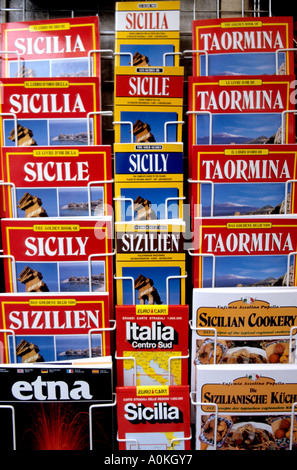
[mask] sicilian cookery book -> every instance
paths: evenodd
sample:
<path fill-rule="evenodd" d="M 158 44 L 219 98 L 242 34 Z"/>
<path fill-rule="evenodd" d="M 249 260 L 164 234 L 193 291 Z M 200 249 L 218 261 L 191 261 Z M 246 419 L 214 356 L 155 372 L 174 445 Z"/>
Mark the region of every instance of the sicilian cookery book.
<path fill-rule="evenodd" d="M 147 450 L 174 451 L 187 450 L 191 449 L 191 435 L 189 411 L 189 386 L 162 386 L 116 387 L 118 432 L 119 450 Z"/>
<path fill-rule="evenodd" d="M 296 214 L 284 215 L 257 216 L 223 217 L 216 217 L 194 218 L 193 248 L 189 251 L 193 258 L 193 287 L 261 287 L 296 286 L 296 256 L 297 247 Z"/>
<path fill-rule="evenodd" d="M 297 156 L 295 144 L 274 145 L 260 144 L 247 144 L 226 145 L 222 144 L 216 145 L 196 145 L 192 147 L 191 167 L 192 172 L 189 182 L 192 217 L 207 216 L 216 216 L 267 215 L 296 213 L 295 181 L 297 166 Z"/>
<path fill-rule="evenodd" d="M 185 222 L 181 220 L 156 220 L 122 223 L 116 222 L 115 226 L 117 305 L 124 305 L 165 304 L 180 305 L 185 305 L 186 258 L 185 247 L 186 232 Z"/>
<path fill-rule="evenodd" d="M 238 75 L 270 75 L 279 74 L 288 75 L 294 73 L 293 30 L 293 17 L 275 17 L 243 18 L 221 18 L 201 20 L 193 20 L 192 25 L 192 47 L 194 51 L 193 56 L 193 76 Z"/>
<path fill-rule="evenodd" d="M 189 340 L 188 335 L 189 307 L 185 305 L 165 305 L 127 305 L 121 306 L 116 304 L 116 352 L 117 386 L 164 385 L 188 385 L 188 379 Z"/>
<path fill-rule="evenodd" d="M 180 1 L 159 1 L 154 3 L 144 2 L 129 1 L 127 2 L 116 2 L 115 9 L 115 62 L 116 66 L 130 65 L 143 67 L 172 66 L 180 64 L 178 55 L 180 48 Z"/>
<path fill-rule="evenodd" d="M 239 75 L 235 77 L 218 76 L 212 77 L 189 77 L 189 151 L 191 155 L 191 145 L 210 144 L 266 144 L 295 143 L 295 125 L 294 120 L 295 100 L 294 96 L 295 80 L 295 75 L 279 75 L 245 76 Z"/>
<path fill-rule="evenodd" d="M 110 311 L 109 306 L 110 300 L 107 292 L 99 293 L 40 293 L 37 297 L 35 293 L 0 294 L 1 316 L 0 322 L 1 334 L 1 363 L 16 363 L 21 364 L 41 362 L 58 362 L 75 360 L 85 358 L 107 356 L 111 354 L 111 331 L 113 326 L 109 320 Z"/>
<path fill-rule="evenodd" d="M 28 78 L 47 77 L 84 77 L 92 75 L 100 77 L 100 57 L 98 52 L 100 48 L 99 21 L 98 15 L 93 17 L 82 17 L 2 23 L 1 28 L 1 48 L 3 56 L 2 65 L 2 77 L 24 77 Z"/>
<path fill-rule="evenodd" d="M 110 146 L 83 146 L 60 147 L 56 146 L 48 147 L 3 147 L 1 156 L 3 178 L 2 217 L 33 218 L 46 217 L 66 217 L 103 216 L 112 215 L 112 185 L 111 152 Z"/>
<path fill-rule="evenodd" d="M 49 292 L 61 293 L 90 292 L 109 292 L 112 300 L 113 267 L 112 236 L 111 218 L 107 217 L 98 219 L 94 217 L 87 217 L 79 219 L 59 218 L 19 219 L 1 219 L 2 240 L 4 260 L 5 286 L 6 292 L 30 293 Z"/>
<path fill-rule="evenodd" d="M 236 364 L 228 365 L 196 365 L 196 374 L 197 378 L 195 398 L 192 402 L 194 406 L 196 415 L 196 423 L 195 450 L 290 450 L 295 448 L 297 443 L 297 428 L 296 413 L 294 409 L 297 391 L 296 376 L 296 365 L 282 364 Z"/>
<path fill-rule="evenodd" d="M 0 136 L 1 140 L 1 146 L 60 146 L 97 145 L 101 143 L 101 117 L 97 114 L 101 112 L 99 84 L 99 77 L 68 77 L 59 79 L 29 78 L 2 78 L 0 85 L 0 90 L 2 95 Z"/>
<path fill-rule="evenodd" d="M 100 450 L 113 449 L 114 443 L 113 414 L 113 374 L 111 357 L 97 359 L 90 364 L 77 361 L 69 361 L 64 364 L 50 363 L 22 364 L 2 364 L 0 372 L 1 382 L 0 402 L 1 408 L 1 449 L 5 451 L 12 450 Z"/>

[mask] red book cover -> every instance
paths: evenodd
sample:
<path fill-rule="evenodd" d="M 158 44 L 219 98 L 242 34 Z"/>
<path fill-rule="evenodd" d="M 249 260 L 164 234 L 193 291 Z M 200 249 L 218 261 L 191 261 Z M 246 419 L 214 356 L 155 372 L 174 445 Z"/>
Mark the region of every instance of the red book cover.
<path fill-rule="evenodd" d="M 111 152 L 110 146 L 86 146 L 82 145 L 67 147 L 2 147 L 2 159 L 3 179 L 5 183 L 3 187 L 3 198 L 2 217 L 80 217 L 92 215 L 99 216 L 112 215 L 112 185 Z"/>
<path fill-rule="evenodd" d="M 193 54 L 193 75 L 198 76 L 209 75 L 237 75 L 290 74 L 294 73 L 294 52 L 286 50 L 294 47 L 293 40 L 293 17 L 269 17 L 253 18 L 243 17 L 241 18 L 221 18 L 201 20 L 193 20 L 192 25 L 192 49 L 199 52 Z"/>
<path fill-rule="evenodd" d="M 2 100 L 0 109 L 2 114 L 0 130 L 1 146 L 72 146 L 93 144 L 97 145 L 101 143 L 101 134 L 100 117 L 96 113 L 100 112 L 100 94 L 98 77 L 68 77 L 59 79 L 29 78 L 2 78 L 0 85 Z"/>
<path fill-rule="evenodd" d="M 5 286 L 6 292 L 62 292 L 108 292 L 112 295 L 113 275 L 112 230 L 111 218 L 96 219 L 95 217 L 87 217 L 79 219 L 44 218 L 34 219 L 1 219 L 2 238 L 4 259 Z"/>
<path fill-rule="evenodd" d="M 224 76 L 210 77 L 189 77 L 189 150 L 191 156 L 191 149 L 193 145 L 212 144 L 252 144 L 259 143 L 266 144 L 295 143 L 295 125 L 293 112 L 295 108 L 295 99 L 294 95 L 295 83 L 295 76 L 291 75 L 244 76 L 228 77 Z"/>
<path fill-rule="evenodd" d="M 35 293 L 14 294 L 10 293 L 0 294 L 1 316 L 0 320 L 1 336 L 0 344 L 2 345 L 1 358 L 1 363 L 28 363 L 62 361 L 111 355 L 110 340 L 112 326 L 109 321 L 109 296 L 107 292 L 100 293 L 70 293 L 64 294 L 42 293 L 36 297 Z"/>
<path fill-rule="evenodd" d="M 1 51 L 15 51 L 15 54 L 6 54 L 2 63 L 1 77 L 53 77 L 88 76 L 92 75 L 100 77 L 100 58 L 98 53 L 92 51 L 100 50 L 99 23 L 98 15 L 93 17 L 82 17 L 2 23 L 1 28 Z"/>
<path fill-rule="evenodd" d="M 190 179 L 191 207 L 193 217 L 216 216 L 263 215 L 296 213 L 295 178 L 297 167 L 297 152 L 295 144 L 275 145 L 246 145 L 241 144 L 237 145 L 194 145 L 192 153 L 192 174 Z"/>
<path fill-rule="evenodd" d="M 277 286 L 296 285 L 296 269 L 295 253 L 297 249 L 297 216 L 293 214 L 288 216 L 284 215 L 256 216 L 226 217 L 214 217 L 196 218 L 194 222 L 193 248 L 193 282 L 195 287 Z"/>
<path fill-rule="evenodd" d="M 116 387 L 117 403 L 118 437 L 120 450 L 160 450 L 164 451 L 171 450 L 177 451 L 191 449 L 191 439 L 189 404 L 189 386 L 152 387 L 143 387 Z"/>
<path fill-rule="evenodd" d="M 189 344 L 188 332 L 189 310 L 187 305 L 148 305 L 144 306 L 128 305 L 122 306 L 116 305 L 116 340 L 117 362 L 117 382 L 118 386 L 161 385 L 186 385 L 188 381 L 188 366 Z M 123 359 L 126 357 L 135 359 Z"/>

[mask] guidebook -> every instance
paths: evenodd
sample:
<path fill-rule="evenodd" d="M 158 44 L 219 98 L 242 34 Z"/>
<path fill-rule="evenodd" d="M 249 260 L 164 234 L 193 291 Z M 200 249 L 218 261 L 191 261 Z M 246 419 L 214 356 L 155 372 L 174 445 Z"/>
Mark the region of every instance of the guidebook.
<path fill-rule="evenodd" d="M 196 410 L 196 427 L 195 450 L 216 450 L 291 450 L 296 448 L 297 440 L 297 428 L 296 413 L 294 409 L 297 391 L 296 374 L 296 365 L 282 364 L 234 364 L 230 365 L 197 365 L 197 374 L 196 391 L 193 402 Z"/>
<path fill-rule="evenodd" d="M 278 74 L 289 75 L 294 73 L 293 30 L 293 17 L 266 17 L 256 18 L 245 17 L 239 18 L 223 18 L 195 20 L 192 23 L 192 47 L 194 51 L 193 56 L 193 76 L 238 75 L 271 75 Z"/>
<path fill-rule="evenodd" d="M 194 222 L 193 247 L 190 253 L 193 257 L 193 287 L 259 287 L 296 286 L 296 257 L 297 245 L 296 214 L 286 215 L 255 216 L 227 217 L 214 217 L 196 218 Z"/>
<path fill-rule="evenodd" d="M 115 7 L 115 62 L 116 66 L 132 65 L 137 66 L 177 66 L 179 63 L 180 37 L 180 1 L 160 1 L 153 3 L 145 2 L 141 3 L 134 1 L 116 2 Z"/>
<path fill-rule="evenodd" d="M 113 401 L 112 362 L 98 358 L 90 364 L 78 361 L 61 364 L 38 363 L 34 364 L 2 364 L 0 371 L 1 383 L 0 401 L 1 409 L 1 447 L 2 451 L 13 450 L 35 451 L 40 450 L 91 450 L 112 451 L 114 446 L 113 411 Z"/>
<path fill-rule="evenodd" d="M 117 417 L 119 450 L 151 450 L 172 451 L 187 450 L 191 449 L 191 436 L 189 410 L 189 386 L 146 386 L 130 387 L 116 387 L 117 403 Z"/>
<path fill-rule="evenodd" d="M 97 219 L 92 216 L 78 219 L 62 218 L 16 219 L 1 219 L 1 225 L 4 261 L 5 285 L 6 292 L 26 292 L 30 293 L 47 292 L 73 293 L 78 292 L 109 292 L 112 298 L 113 269 L 112 234 L 111 217 Z"/>
<path fill-rule="evenodd" d="M 116 349 L 117 371 L 117 386 L 161 385 L 188 385 L 188 368 L 189 346 L 188 330 L 189 312 L 189 305 L 137 305 L 129 305 L 121 306 L 116 304 Z"/>
<path fill-rule="evenodd" d="M 112 215 L 112 184 L 111 151 L 110 146 L 103 146 L 99 146 L 41 147 L 3 147 L 1 152 L 3 177 L 2 217 L 32 218 L 41 217 L 66 217 L 103 216 Z"/>
<path fill-rule="evenodd" d="M 1 23 L 1 53 L 8 52 L 3 55 L 1 76 L 6 78 L 21 77 L 31 78 L 44 77 L 84 77 L 92 75 L 100 77 L 100 57 L 98 51 L 100 47 L 99 24 L 99 17 L 73 17 L 69 18 Z"/>
<path fill-rule="evenodd" d="M 110 301 L 108 292 L 99 293 L 41 293 L 36 297 L 36 293 L 6 294 L 0 294 L 1 316 L 0 322 L 1 334 L 1 363 L 27 363 L 60 361 L 106 356 L 111 354 L 111 336 L 112 325 L 109 320 L 110 311 L 109 306 Z"/>

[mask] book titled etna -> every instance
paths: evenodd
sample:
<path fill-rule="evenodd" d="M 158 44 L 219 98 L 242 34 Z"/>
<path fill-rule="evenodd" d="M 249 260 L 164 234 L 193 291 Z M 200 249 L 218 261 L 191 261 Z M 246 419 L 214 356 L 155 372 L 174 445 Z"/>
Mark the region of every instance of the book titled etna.
<path fill-rule="evenodd" d="M 70 361 L 66 364 L 51 364 L 46 363 L 26 365 L 22 364 L 2 364 L 0 372 L 2 386 L 0 395 L 1 415 L 1 447 L 2 451 L 13 450 L 35 451 L 40 450 L 112 450 L 114 443 L 112 377 L 112 364 L 109 357 L 109 362 L 100 363 L 100 359 L 90 365 L 82 363 L 76 364 Z"/>
<path fill-rule="evenodd" d="M 61 146 L 97 144 L 101 144 L 101 123 L 98 114 L 101 110 L 99 83 L 99 77 L 69 77 L 60 79 L 30 78 L 1 78 L 0 89 L 2 98 L 1 109 L 2 116 L 0 130 L 1 146 L 46 146 L 57 145 Z"/>
<path fill-rule="evenodd" d="M 216 75 L 268 75 L 281 74 L 288 75 L 294 73 L 293 30 L 293 17 L 269 17 L 258 18 L 221 18 L 202 20 L 193 20 L 192 25 L 192 44 L 194 52 L 193 57 L 193 76 Z"/>
<path fill-rule="evenodd" d="M 1 219 L 3 254 L 7 257 L 4 261 L 6 292 L 26 292 L 30 293 L 47 292 L 112 292 L 112 250 L 111 217 L 104 218 L 87 217 L 78 219 L 62 218 L 16 219 Z"/>
<path fill-rule="evenodd" d="M 47 217 L 63 217 L 106 216 L 112 214 L 112 189 L 111 166 L 111 151 L 110 146 L 80 146 L 62 147 L 55 146 L 51 147 L 3 147 L 1 157 L 4 183 L 2 217 L 32 218 Z"/>
<path fill-rule="evenodd" d="M 118 432 L 119 450 L 146 450 L 173 451 L 186 450 L 191 448 L 191 436 L 189 412 L 189 387 L 187 386 L 128 387 L 116 387 L 117 403 Z"/>
<path fill-rule="evenodd" d="M 159 385 L 188 385 L 188 349 L 189 345 L 188 338 L 188 306 L 172 305 L 122 306 L 116 305 L 116 316 L 117 386 Z"/>
<path fill-rule="evenodd" d="M 1 46 L 2 52 L 9 51 L 3 55 L 2 66 L 2 77 L 29 77 L 33 78 L 42 77 L 83 77 L 90 76 L 90 71 L 95 76 L 100 77 L 100 60 L 98 52 L 100 48 L 99 25 L 99 17 L 81 17 L 62 19 L 1 23 Z"/>
<path fill-rule="evenodd" d="M 110 331 L 112 327 L 109 321 L 109 296 L 107 292 L 100 293 L 67 293 L 63 294 L 41 293 L 37 296 L 33 293 L 11 294 L 13 293 L 0 294 L 1 316 L 0 322 L 1 334 L 1 363 L 27 363 L 61 361 L 93 357 L 106 356 L 110 354 Z"/>

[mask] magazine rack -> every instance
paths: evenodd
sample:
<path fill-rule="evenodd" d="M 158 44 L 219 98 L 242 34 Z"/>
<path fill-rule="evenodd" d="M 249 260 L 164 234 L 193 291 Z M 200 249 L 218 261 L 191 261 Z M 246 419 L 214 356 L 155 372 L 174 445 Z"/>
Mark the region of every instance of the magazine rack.
<path fill-rule="evenodd" d="M 96 49 L 88 51 L 88 76 L 93 76 L 92 64 L 92 60 L 91 59 L 92 55 L 99 53 L 100 54 L 107 52 L 108 53 L 112 53 L 113 55 L 113 50 L 109 49 Z M 105 58 L 113 58 L 113 56 L 108 56 Z"/>
<path fill-rule="evenodd" d="M 196 392 L 194 391 L 195 392 L 190 392 L 190 400 L 191 404 L 195 407 L 200 406 L 205 406 L 214 407 L 215 411 L 214 412 L 215 425 L 214 430 L 214 442 L 212 448 L 212 450 L 216 450 L 217 446 L 217 434 L 218 414 L 218 405 L 214 403 L 208 403 L 196 401 Z"/>
<path fill-rule="evenodd" d="M 210 216 L 213 217 L 214 211 L 214 201 L 215 193 L 214 195 L 215 185 L 213 181 L 201 180 L 194 180 L 190 178 L 187 181 L 191 184 L 207 184 L 211 185 L 211 193 Z"/>
<path fill-rule="evenodd" d="M 16 266 L 15 257 L 12 255 L 5 255 L 3 254 L 3 250 L 1 250 L 2 254 L 0 255 L 0 259 L 7 259 L 11 261 L 12 269 L 12 284 L 13 292 L 17 292 L 16 287 Z"/>
<path fill-rule="evenodd" d="M 181 442 L 187 441 L 192 439 L 192 434 L 190 431 L 190 436 L 188 437 L 184 437 L 174 438 L 170 439 L 169 448 L 168 450 L 174 450 L 174 442 L 178 442 L 183 441 Z M 118 436 L 118 432 L 117 435 L 117 441 L 120 442 L 126 443 L 130 442 L 134 444 L 135 445 L 135 449 L 128 449 L 131 450 L 139 450 L 139 443 L 137 439 L 131 439 L 133 438 L 125 439 L 120 439 Z"/>
<path fill-rule="evenodd" d="M 252 13 L 254 17 L 258 16 L 262 13 L 268 13 L 268 16 L 272 16 L 271 0 L 269 0 L 268 11 L 266 10 L 261 10 L 261 0 L 254 1 L 254 9 L 252 10 L 245 10 L 244 5 L 244 0 L 241 0 L 241 16 L 244 17 L 246 12 L 247 13 Z M 195 20 L 196 11 L 211 13 L 216 13 L 217 18 L 220 18 L 220 12 L 221 14 L 220 5 L 220 1 L 216 0 L 216 10 L 197 10 L 196 5 L 197 0 L 193 0 L 193 20 Z M 232 13 L 231 9 L 229 13 Z"/>
<path fill-rule="evenodd" d="M 88 257 L 88 261 L 89 279 L 89 291 L 92 292 L 92 278 L 91 280 L 92 274 L 92 265 L 91 265 L 93 257 L 94 258 L 103 258 L 116 255 L 115 254 L 115 250 L 112 251 L 114 252 L 108 253 L 94 253 L 89 255 Z M 105 288 L 107 287 L 106 285 Z"/>
<path fill-rule="evenodd" d="M 12 335 L 13 349 L 13 363 L 17 363 L 16 352 L 16 344 L 15 331 L 10 329 L 0 329 L 0 332 L 3 333 L 10 334 Z"/>
<path fill-rule="evenodd" d="M 16 55 L 17 57 L 17 77 L 21 77 L 20 59 L 20 53 L 16 51 L 10 51 L 0 50 L 0 54 L 9 54 Z M 4 58 L 4 60 L 8 60 L 10 59 Z M 1 60 L 3 60 L 2 56 L 1 55 Z"/>
<path fill-rule="evenodd" d="M 278 59 L 279 55 L 277 55 L 281 52 L 285 52 L 294 51 L 296 54 L 297 48 L 284 48 L 276 50 L 275 55 L 276 70 L 275 72 L 277 76 L 279 73 L 279 63 Z"/>
<path fill-rule="evenodd" d="M 114 179 L 109 179 L 111 180 L 104 180 L 92 181 L 88 182 L 87 188 L 88 192 L 88 214 L 91 218 L 91 188 L 92 186 L 96 186 L 100 187 L 102 184 L 104 188 L 104 185 L 108 184 L 112 184 L 114 181 Z M 97 217 L 97 214 L 96 215 Z M 100 218 L 100 215 L 99 216 Z"/>
<path fill-rule="evenodd" d="M 194 115 L 195 122 L 194 123 L 196 127 L 196 116 L 199 115 L 208 115 L 209 117 L 209 145 L 213 144 L 212 143 L 213 131 L 213 114 L 209 111 L 188 111 L 187 110 L 186 115 Z M 198 142 L 194 143 L 197 144 L 197 143 Z"/>
<path fill-rule="evenodd" d="M 17 117 L 15 113 L 0 113 L 0 118 L 1 116 L 5 117 L 4 116 L 8 117 L 12 117 L 14 121 L 14 125 L 15 141 L 15 146 L 18 146 L 18 141 L 17 124 Z"/>
<path fill-rule="evenodd" d="M 97 115 L 102 116 L 113 116 L 113 112 L 111 111 L 97 111 L 92 112 L 89 112 L 87 115 L 87 131 L 88 141 L 88 145 L 92 145 L 91 138 L 90 121 L 90 117 L 93 116 Z"/>
<path fill-rule="evenodd" d="M 10 188 L 10 190 L 12 197 L 12 217 L 16 217 L 17 215 L 17 207 L 16 188 L 14 183 L 10 182 L 4 182 L 2 179 L 0 182 L 0 186 L 6 186 Z"/>
<path fill-rule="evenodd" d="M 297 111 L 295 110 L 284 110 L 286 111 L 282 111 L 281 118 L 281 130 L 282 128 L 281 137 L 281 144 L 282 144 L 286 143 L 284 142 L 285 132 L 284 133 L 285 125 L 284 127 L 285 121 L 285 116 L 288 114 L 292 114 L 296 115 L 297 113 Z"/>
<path fill-rule="evenodd" d="M 13 406 L 11 405 L 0 405 L 0 410 L 2 409 L 6 409 L 11 410 L 12 426 L 12 446 L 13 450 L 16 450 L 16 433 L 15 414 L 15 410 Z"/>
<path fill-rule="evenodd" d="M 88 331 L 88 336 L 89 352 L 89 356 L 91 359 L 92 355 L 92 334 L 101 333 L 99 332 L 115 331 L 116 327 L 116 321 L 111 319 L 109 319 L 109 323 L 112 324 L 113 324 L 113 326 L 101 328 L 93 328 Z"/>
<path fill-rule="evenodd" d="M 103 408 L 113 407 L 116 406 L 117 402 L 116 401 L 116 395 L 115 393 L 111 394 L 113 395 L 114 401 L 110 403 L 108 402 L 97 404 L 91 405 L 89 408 L 89 426 L 90 446 L 90 450 L 93 450 L 93 433 L 92 426 L 93 422 L 92 417 L 92 412 L 94 409 Z"/>

